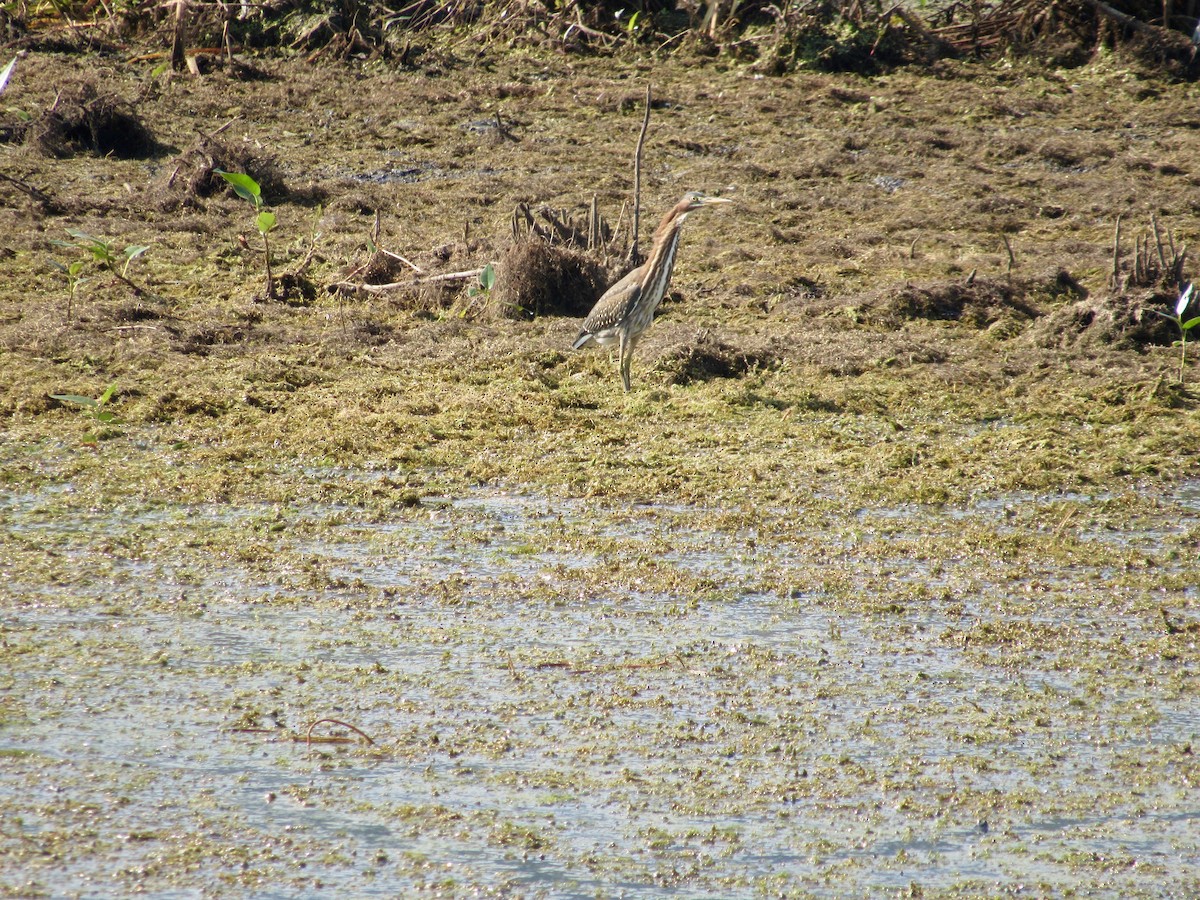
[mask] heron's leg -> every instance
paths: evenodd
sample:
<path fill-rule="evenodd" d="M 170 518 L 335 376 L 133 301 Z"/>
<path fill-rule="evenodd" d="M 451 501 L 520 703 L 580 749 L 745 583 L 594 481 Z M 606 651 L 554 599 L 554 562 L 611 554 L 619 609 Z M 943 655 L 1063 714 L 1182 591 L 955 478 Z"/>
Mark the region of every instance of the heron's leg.
<path fill-rule="evenodd" d="M 630 369 L 633 353 L 637 342 L 637 338 L 632 336 L 627 339 L 622 338 L 621 355 L 621 371 L 622 379 L 625 391 L 628 392 L 631 388 L 631 382 Z"/>
<path fill-rule="evenodd" d="M 619 367 L 625 391 L 629 391 L 629 385 L 628 376 L 626 372 L 626 359 L 628 343 L 627 334 L 623 332 L 619 336 L 618 353 Z"/>

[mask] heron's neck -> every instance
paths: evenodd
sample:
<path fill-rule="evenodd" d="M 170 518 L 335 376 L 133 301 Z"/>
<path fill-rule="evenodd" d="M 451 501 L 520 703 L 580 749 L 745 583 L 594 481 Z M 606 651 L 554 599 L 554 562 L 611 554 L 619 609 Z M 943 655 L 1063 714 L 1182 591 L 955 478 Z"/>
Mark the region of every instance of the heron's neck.
<path fill-rule="evenodd" d="M 649 257 L 644 265 L 648 277 L 643 287 L 649 296 L 654 298 L 655 307 L 664 295 L 670 281 L 681 232 L 682 218 L 669 223 L 664 222 L 656 232 Z"/>
<path fill-rule="evenodd" d="M 655 246 L 668 240 L 672 232 L 677 233 L 690 213 L 686 212 L 675 215 L 672 209 L 660 222 L 652 236 L 652 245 Z"/>

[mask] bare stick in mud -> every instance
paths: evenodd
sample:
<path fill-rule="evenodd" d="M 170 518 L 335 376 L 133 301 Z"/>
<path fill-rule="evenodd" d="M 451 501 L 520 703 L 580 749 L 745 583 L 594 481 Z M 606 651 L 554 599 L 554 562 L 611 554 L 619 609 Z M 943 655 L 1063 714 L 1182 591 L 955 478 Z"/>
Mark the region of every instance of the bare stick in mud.
<path fill-rule="evenodd" d="M 187 5 L 186 0 L 174 0 L 175 14 L 175 22 L 171 53 L 171 63 L 173 71 L 180 72 L 187 68 L 185 40 L 185 35 L 187 16 Z"/>
<path fill-rule="evenodd" d="M 1115 222 L 1112 255 L 1112 267 L 1110 281 L 1111 286 L 1114 290 L 1118 289 L 1120 278 L 1119 260 L 1120 256 L 1121 222 L 1121 215 L 1118 214 Z"/>
<path fill-rule="evenodd" d="M 638 247 L 638 239 L 640 219 L 640 176 L 642 152 L 650 118 L 651 100 L 651 86 L 648 82 L 646 89 L 645 107 L 643 123 L 635 151 L 634 172 L 634 199 L 632 237 L 629 258 L 630 264 L 635 265 L 640 263 L 641 259 Z"/>

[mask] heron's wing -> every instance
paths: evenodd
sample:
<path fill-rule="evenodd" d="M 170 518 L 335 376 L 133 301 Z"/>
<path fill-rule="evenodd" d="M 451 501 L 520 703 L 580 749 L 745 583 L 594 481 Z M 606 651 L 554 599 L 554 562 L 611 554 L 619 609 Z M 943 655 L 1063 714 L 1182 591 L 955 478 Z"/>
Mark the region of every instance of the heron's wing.
<path fill-rule="evenodd" d="M 595 334 L 606 329 L 613 328 L 622 322 L 641 294 L 641 278 L 642 272 L 640 268 L 632 271 L 607 290 L 596 303 L 583 324 L 581 334 Z"/>

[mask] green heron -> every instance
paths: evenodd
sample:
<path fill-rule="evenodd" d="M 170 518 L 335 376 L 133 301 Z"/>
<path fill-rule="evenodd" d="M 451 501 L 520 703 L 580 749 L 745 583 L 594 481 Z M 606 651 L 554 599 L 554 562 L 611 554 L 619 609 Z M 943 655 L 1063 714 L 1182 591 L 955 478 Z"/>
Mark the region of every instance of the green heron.
<path fill-rule="evenodd" d="M 573 349 L 579 349 L 593 343 L 601 345 L 619 343 L 621 375 L 625 391 L 630 391 L 630 363 L 635 346 L 652 321 L 654 313 L 666 292 L 671 276 L 683 223 L 690 213 L 705 206 L 732 202 L 726 199 L 706 196 L 697 192 L 689 192 L 664 217 L 654 233 L 648 259 L 607 290 L 594 305 L 573 345 Z"/>

